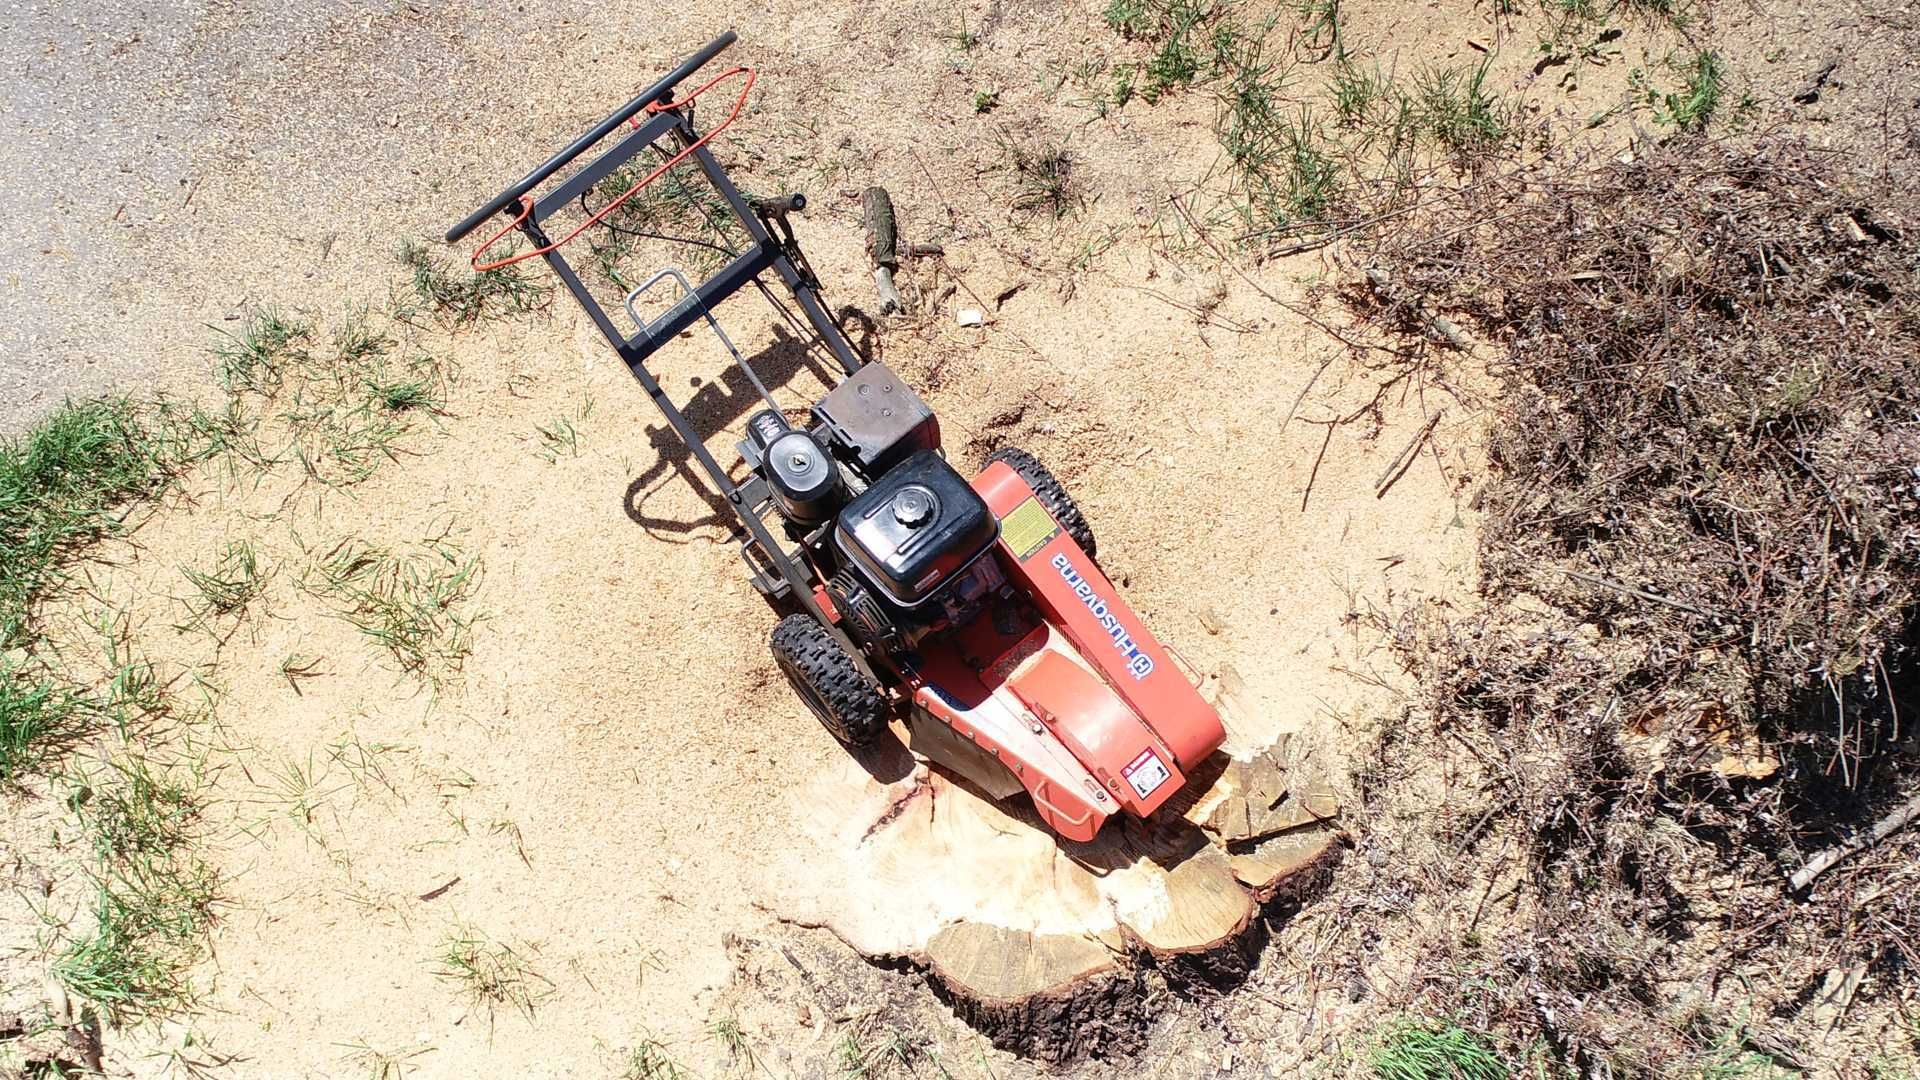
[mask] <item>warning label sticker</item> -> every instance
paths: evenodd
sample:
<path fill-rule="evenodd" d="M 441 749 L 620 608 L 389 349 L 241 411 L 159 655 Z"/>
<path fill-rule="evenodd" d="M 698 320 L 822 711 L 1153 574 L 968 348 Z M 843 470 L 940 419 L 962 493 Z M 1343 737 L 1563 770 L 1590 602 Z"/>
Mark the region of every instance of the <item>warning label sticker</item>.
<path fill-rule="evenodd" d="M 1059 526 L 1036 497 L 1031 496 L 1001 518 L 1001 538 L 1019 560 L 1024 561 L 1042 548 L 1060 532 Z"/>
<path fill-rule="evenodd" d="M 1123 775 L 1139 797 L 1146 798 L 1170 778 L 1170 771 L 1150 748 L 1143 751 L 1123 769 Z"/>

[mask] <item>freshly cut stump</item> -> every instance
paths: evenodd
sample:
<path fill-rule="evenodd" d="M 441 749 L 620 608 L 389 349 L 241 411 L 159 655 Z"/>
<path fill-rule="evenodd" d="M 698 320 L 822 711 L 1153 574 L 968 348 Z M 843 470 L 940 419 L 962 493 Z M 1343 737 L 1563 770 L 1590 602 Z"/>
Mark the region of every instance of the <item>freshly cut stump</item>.
<path fill-rule="evenodd" d="M 1151 1018 L 1143 1012 L 1148 968 L 1179 987 L 1229 989 L 1247 976 L 1264 945 L 1267 917 L 1284 916 L 1328 880 L 1344 846 L 1333 797 L 1308 766 L 1286 760 L 1286 739 L 1269 732 L 1264 748 L 1238 759 L 1221 753 L 1152 824 L 1117 817 L 1090 843 L 1065 842 L 1047 830 L 1022 796 L 999 804 L 956 776 L 900 750 L 888 767 L 848 759 L 816 780 L 785 856 L 769 868 L 762 889 L 771 910 L 787 923 L 827 929 L 867 958 L 916 964 L 958 1014 L 1006 1050 L 1054 1062 L 1136 1047 Z M 1245 745 L 1248 725 L 1236 721 L 1224 700 L 1232 747 Z"/>

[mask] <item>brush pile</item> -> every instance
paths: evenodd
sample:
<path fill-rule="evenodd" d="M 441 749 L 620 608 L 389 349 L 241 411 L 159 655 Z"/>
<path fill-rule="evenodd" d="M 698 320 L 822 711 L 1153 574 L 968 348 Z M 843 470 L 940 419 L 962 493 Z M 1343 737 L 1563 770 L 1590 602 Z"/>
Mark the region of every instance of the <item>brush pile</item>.
<path fill-rule="evenodd" d="M 1499 345 L 1489 478 L 1483 489 L 1482 612 L 1413 611 L 1395 629 L 1403 660 L 1422 678 L 1425 720 L 1476 745 L 1508 834 L 1520 836 L 1537 905 L 1501 963 L 1516 1021 L 1582 1067 L 1668 1073 L 1711 1026 L 1783 1065 L 1851 1010 L 1900 1012 L 1920 981 L 1920 828 L 1862 847 L 1804 890 L 1787 882 L 1815 853 L 1858 836 L 1920 792 L 1920 681 L 1920 267 L 1913 199 L 1890 183 L 1850 178 L 1843 161 L 1795 143 L 1735 146 L 1687 139 L 1593 171 L 1484 181 L 1469 198 L 1377 243 L 1367 258 L 1398 287 L 1360 305 L 1373 324 L 1425 331 L 1439 310 Z"/>

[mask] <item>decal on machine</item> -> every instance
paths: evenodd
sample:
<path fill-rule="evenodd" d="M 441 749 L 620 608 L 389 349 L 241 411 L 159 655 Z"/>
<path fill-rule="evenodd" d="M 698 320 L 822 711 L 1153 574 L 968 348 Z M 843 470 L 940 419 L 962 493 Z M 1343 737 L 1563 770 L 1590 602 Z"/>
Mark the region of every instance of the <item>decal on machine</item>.
<path fill-rule="evenodd" d="M 1128 671 L 1136 681 L 1143 679 L 1154 670 L 1153 659 L 1145 654 L 1121 624 L 1119 618 L 1063 553 L 1056 553 L 1051 560 L 1052 565 L 1111 638 L 1114 646 L 1126 659 Z"/>
<path fill-rule="evenodd" d="M 1060 531 L 1058 524 L 1037 498 L 1030 496 L 1000 519 L 1002 540 L 1017 559 L 1023 562 L 1050 542 Z"/>
<path fill-rule="evenodd" d="M 1151 749 L 1145 749 L 1122 769 L 1123 775 L 1140 798 L 1147 798 L 1163 783 L 1170 778 L 1170 772 L 1166 766 Z"/>

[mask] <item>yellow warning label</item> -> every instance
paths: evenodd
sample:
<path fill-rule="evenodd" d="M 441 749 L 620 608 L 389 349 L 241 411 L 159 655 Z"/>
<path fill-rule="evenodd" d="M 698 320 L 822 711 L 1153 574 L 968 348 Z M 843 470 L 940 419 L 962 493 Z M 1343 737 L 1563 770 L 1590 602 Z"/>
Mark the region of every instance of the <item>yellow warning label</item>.
<path fill-rule="evenodd" d="M 1001 538 L 1020 561 L 1024 561 L 1059 534 L 1059 526 L 1036 497 L 1029 497 L 1001 519 Z"/>

